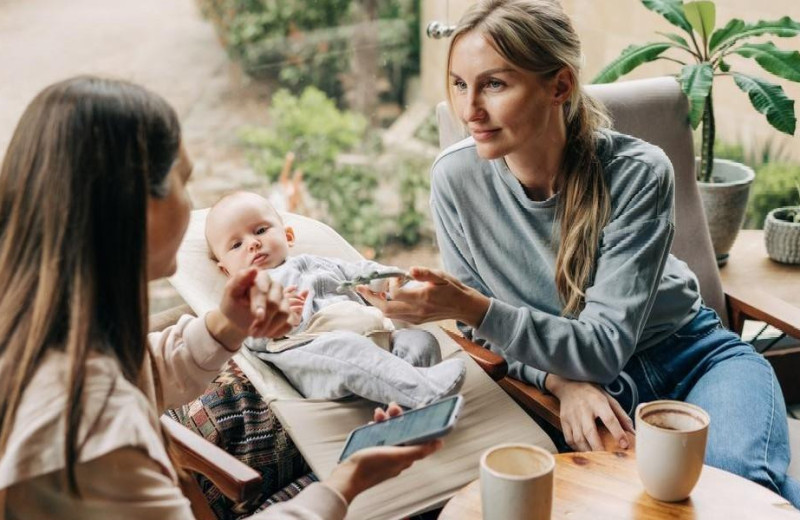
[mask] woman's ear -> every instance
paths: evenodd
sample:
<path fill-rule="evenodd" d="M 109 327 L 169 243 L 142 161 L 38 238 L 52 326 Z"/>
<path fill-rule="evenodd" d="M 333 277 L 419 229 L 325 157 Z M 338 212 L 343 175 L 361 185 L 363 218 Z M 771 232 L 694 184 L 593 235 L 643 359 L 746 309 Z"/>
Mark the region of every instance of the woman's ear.
<path fill-rule="evenodd" d="M 291 226 L 287 226 L 285 229 L 287 243 L 288 243 L 289 247 L 293 246 L 295 242 L 295 234 L 293 229 Z"/>
<path fill-rule="evenodd" d="M 562 67 L 555 75 L 553 79 L 553 84 L 554 88 L 553 95 L 554 97 L 553 102 L 557 105 L 562 105 L 569 100 L 575 87 L 574 76 L 568 67 Z"/>

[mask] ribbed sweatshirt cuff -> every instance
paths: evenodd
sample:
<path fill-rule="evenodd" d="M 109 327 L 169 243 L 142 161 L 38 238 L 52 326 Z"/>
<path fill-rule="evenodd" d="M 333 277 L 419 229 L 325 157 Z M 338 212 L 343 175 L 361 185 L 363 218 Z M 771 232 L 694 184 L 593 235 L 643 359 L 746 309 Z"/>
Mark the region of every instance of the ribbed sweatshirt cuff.
<path fill-rule="evenodd" d="M 508 347 L 519 336 L 519 309 L 494 298 L 490 298 L 490 306 L 482 321 L 475 330 L 477 335 L 485 339 L 494 346 L 502 350 L 504 356 L 508 357 L 506 351 Z M 522 369 L 524 379 L 533 384 L 539 389 L 544 390 L 544 382 L 547 373 L 526 364 Z M 514 356 L 509 356 L 514 360 Z"/>

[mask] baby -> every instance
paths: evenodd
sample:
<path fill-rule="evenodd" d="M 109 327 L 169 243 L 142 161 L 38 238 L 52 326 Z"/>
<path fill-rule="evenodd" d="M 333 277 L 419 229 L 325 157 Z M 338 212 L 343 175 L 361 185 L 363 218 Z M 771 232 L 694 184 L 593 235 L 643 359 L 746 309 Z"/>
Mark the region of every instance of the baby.
<path fill-rule="evenodd" d="M 284 225 L 280 216 L 267 200 L 253 193 L 237 192 L 222 199 L 213 206 L 207 217 L 205 231 L 210 250 L 220 269 L 227 276 L 249 266 L 269 270 L 270 277 L 284 285 L 291 309 L 290 323 L 295 326 L 287 337 L 278 341 L 250 338 L 243 344 L 262 359 L 275 365 L 306 398 L 336 399 L 354 394 L 379 403 L 395 401 L 402 406 L 415 408 L 459 391 L 465 375 L 465 363 L 458 359 L 441 361 L 441 353 L 435 337 L 427 331 L 416 329 L 395 329 L 377 308 L 368 306 L 353 288 L 342 288 L 341 284 L 367 272 L 390 270 L 385 266 L 367 261 L 353 263 L 314 255 L 287 256 L 296 239 L 293 229 Z"/>

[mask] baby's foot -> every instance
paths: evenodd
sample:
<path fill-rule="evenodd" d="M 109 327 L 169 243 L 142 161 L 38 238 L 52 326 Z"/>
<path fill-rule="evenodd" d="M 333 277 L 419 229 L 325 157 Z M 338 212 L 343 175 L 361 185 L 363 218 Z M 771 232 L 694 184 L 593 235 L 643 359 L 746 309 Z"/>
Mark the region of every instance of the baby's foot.
<path fill-rule="evenodd" d="M 428 397 L 422 404 L 427 404 L 455 394 L 462 388 L 466 374 L 466 365 L 462 359 L 447 359 L 438 364 L 428 368 L 423 368 L 417 369 L 423 372 L 430 384 L 429 386 L 431 393 Z"/>

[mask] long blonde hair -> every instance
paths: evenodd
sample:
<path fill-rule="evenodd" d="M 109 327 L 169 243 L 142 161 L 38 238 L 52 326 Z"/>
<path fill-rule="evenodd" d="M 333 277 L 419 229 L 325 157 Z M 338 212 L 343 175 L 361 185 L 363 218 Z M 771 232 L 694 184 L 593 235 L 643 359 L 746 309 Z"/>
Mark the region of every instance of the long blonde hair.
<path fill-rule="evenodd" d="M 146 342 L 148 308 L 147 295 L 147 247 L 146 218 L 148 198 L 167 195 L 168 173 L 179 152 L 180 130 L 174 110 L 161 98 L 134 84 L 90 77 L 78 77 L 52 85 L 40 93 L 25 110 L 8 147 L 0 174 L 0 311 L 0 453 L 5 450 L 25 388 L 48 351 L 65 351 L 68 361 L 65 455 L 68 490 L 80 497 L 74 470 L 80 454 L 77 434 L 82 415 L 87 360 L 91 352 L 102 352 L 118 359 L 124 378 L 139 386 L 143 366 L 148 360 Z M 161 393 L 157 372 L 153 370 L 158 397 Z"/>
<path fill-rule="evenodd" d="M 585 288 L 591 284 L 601 233 L 610 216 L 609 195 L 596 149 L 597 130 L 611 125 L 603 106 L 583 91 L 579 84 L 582 57 L 580 43 L 568 17 L 556 0 L 483 0 L 474 5 L 462 18 L 453 34 L 448 53 L 446 72 L 449 76 L 453 47 L 462 35 L 475 31 L 484 34 L 500 55 L 508 62 L 544 77 L 551 77 L 564 68 L 572 75 L 574 87 L 568 101 L 563 106 L 567 138 L 564 158 L 556 185 L 560 193 L 557 217 L 560 223 L 559 242 L 555 273 L 555 284 L 563 304 L 563 315 L 576 316 L 585 305 Z"/>

